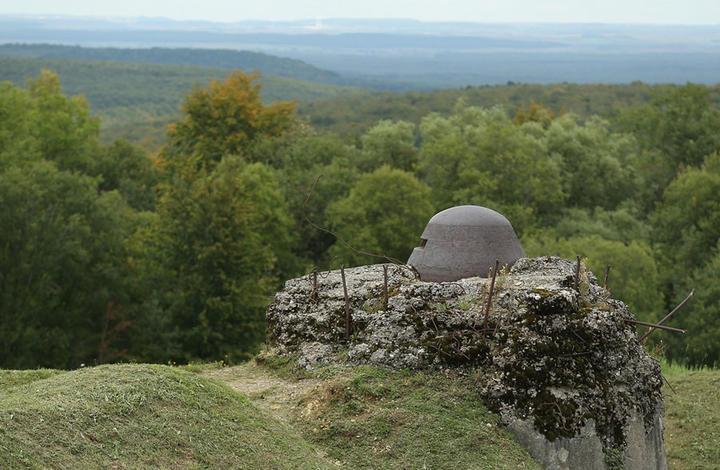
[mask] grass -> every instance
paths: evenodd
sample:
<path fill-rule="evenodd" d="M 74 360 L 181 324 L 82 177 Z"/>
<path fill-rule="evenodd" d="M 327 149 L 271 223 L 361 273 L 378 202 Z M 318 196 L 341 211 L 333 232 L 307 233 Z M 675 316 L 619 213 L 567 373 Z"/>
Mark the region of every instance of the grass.
<path fill-rule="evenodd" d="M 670 365 L 663 363 L 663 373 L 672 387 L 666 385 L 663 390 L 665 397 L 665 441 L 669 468 L 676 470 L 694 469 L 720 469 L 720 369 L 687 369 L 676 364 Z"/>
<path fill-rule="evenodd" d="M 449 371 L 393 371 L 372 367 L 329 367 L 312 372 L 294 372 L 292 361 L 267 355 L 252 366 L 224 367 L 219 363 L 174 367 L 155 365 L 110 365 L 65 372 L 52 370 L 0 371 L 0 468 L 180 468 L 313 469 L 317 468 L 390 469 L 454 468 L 463 469 L 540 469 L 525 451 L 498 423 L 498 417 L 480 405 L 475 375 Z M 720 469 L 720 370 L 689 370 L 677 365 L 663 364 L 663 370 L 674 391 L 666 386 L 665 440 L 670 469 Z M 246 395 L 236 392 L 226 384 L 243 384 Z"/>
<path fill-rule="evenodd" d="M 4 392 L 4 390 L 14 386 L 24 385 L 39 380 L 41 380 L 63 373 L 64 371 L 48 369 L 38 369 L 36 370 L 25 370 L 21 371 L 11 370 L 0 370 L 0 392 Z"/>
<path fill-rule="evenodd" d="M 331 459 L 340 462 L 344 468 L 363 469 L 410 469 L 439 468 L 478 469 L 537 469 L 541 468 L 529 455 L 498 423 L 498 417 L 481 405 L 476 390 L 475 379 L 453 372 L 393 372 L 373 367 L 361 367 L 349 369 L 318 370 L 317 376 L 325 378 L 320 388 L 297 403 L 291 420 L 308 440 L 324 450 Z"/>
<path fill-rule="evenodd" d="M 240 468 L 311 469 L 332 467 L 315 448 L 289 427 L 255 407 L 245 398 L 221 382 L 167 366 L 133 365 L 114 365 L 89 368 L 63 373 L 48 371 L 3 372 L 0 384 L 0 468 Z"/>

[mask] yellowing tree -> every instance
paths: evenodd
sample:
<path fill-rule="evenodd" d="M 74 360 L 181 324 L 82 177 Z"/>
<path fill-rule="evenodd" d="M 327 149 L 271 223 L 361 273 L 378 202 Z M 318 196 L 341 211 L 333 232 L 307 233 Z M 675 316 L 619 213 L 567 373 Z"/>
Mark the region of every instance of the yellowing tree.
<path fill-rule="evenodd" d="M 160 157 L 164 168 L 154 220 L 134 238 L 132 247 L 138 254 L 138 269 L 146 278 L 144 284 L 152 290 L 155 303 L 148 306 L 144 327 L 157 332 L 163 347 L 146 348 L 146 355 L 153 360 L 227 359 L 233 361 L 247 358 L 255 351 L 263 336 L 263 314 L 265 303 L 276 287 L 279 278 L 285 277 L 284 266 L 293 266 L 290 251 L 292 241 L 291 218 L 273 170 L 259 162 L 249 162 L 259 141 L 280 136 L 292 125 L 293 102 L 264 105 L 260 99 L 260 84 L 253 83 L 257 76 L 234 72 L 224 82 L 214 81 L 205 88 L 195 88 L 186 99 L 181 120 L 170 128 L 167 145 L 161 150 Z"/>
<path fill-rule="evenodd" d="M 529 106 L 527 107 L 522 106 L 518 108 L 513 118 L 512 122 L 517 125 L 521 125 L 526 122 L 538 122 L 545 128 L 549 127 L 553 120 L 557 117 L 550 107 L 546 107 L 541 104 L 531 100 Z M 559 115 L 563 114 L 562 110 Z"/>
<path fill-rule="evenodd" d="M 189 94 L 183 107 L 184 119 L 171 125 L 168 134 L 168 144 L 161 150 L 160 157 L 165 164 L 170 164 L 182 156 L 183 160 L 190 159 L 196 163 L 198 167 L 213 167 L 226 155 L 239 155 L 247 157 L 248 147 L 261 136 L 278 136 L 291 126 L 295 102 L 276 102 L 267 106 L 262 102 L 260 93 L 261 83 L 253 83 L 260 77 L 256 74 L 247 75 L 241 71 L 234 71 L 225 81 L 213 80 L 206 88 L 197 87 Z"/>

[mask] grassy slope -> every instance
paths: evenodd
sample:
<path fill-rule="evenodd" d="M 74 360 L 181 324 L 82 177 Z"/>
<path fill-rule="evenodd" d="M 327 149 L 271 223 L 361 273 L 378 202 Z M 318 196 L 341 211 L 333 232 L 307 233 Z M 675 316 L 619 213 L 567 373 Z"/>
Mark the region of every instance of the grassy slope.
<path fill-rule="evenodd" d="M 391 372 L 377 368 L 325 369 L 308 376 L 291 374 L 278 365 L 247 365 L 230 368 L 191 368 L 202 376 L 169 366 L 125 365 L 104 366 L 68 372 L 50 371 L 0 371 L 0 468 L 50 467 L 55 468 L 332 468 L 431 468 L 494 469 L 540 468 L 499 425 L 496 417 L 479 404 L 472 377 L 446 372 Z M 664 365 L 665 374 L 676 392 L 666 389 L 666 444 L 670 469 L 720 469 L 720 370 L 693 371 Z M 248 395 L 236 393 L 220 381 L 206 376 L 221 378 Z M 305 381 L 313 386 L 297 387 Z"/>
<path fill-rule="evenodd" d="M 720 469 L 720 370 L 690 370 L 674 365 L 663 364 L 663 372 L 673 389 L 666 385 L 664 389 L 666 410 L 665 417 L 665 437 L 669 468 L 676 470 L 705 469 Z"/>
<path fill-rule="evenodd" d="M 59 374 L 45 371 L 3 372 L 0 376 L 0 468 L 154 468 L 331 468 L 330 464 L 309 444 L 290 428 L 250 404 L 247 399 L 220 382 L 166 366 L 130 365 L 115 365 L 84 369 Z"/>
<path fill-rule="evenodd" d="M 342 462 L 346 468 L 371 469 L 379 468 L 392 469 L 450 468 L 465 469 L 537 469 L 541 468 L 529 455 L 498 423 L 498 417 L 480 405 L 473 379 L 452 373 L 432 372 L 390 372 L 379 368 L 362 367 L 327 381 L 313 394 L 301 400 L 294 415 L 294 421 L 307 439 L 325 450 L 331 458 Z"/>

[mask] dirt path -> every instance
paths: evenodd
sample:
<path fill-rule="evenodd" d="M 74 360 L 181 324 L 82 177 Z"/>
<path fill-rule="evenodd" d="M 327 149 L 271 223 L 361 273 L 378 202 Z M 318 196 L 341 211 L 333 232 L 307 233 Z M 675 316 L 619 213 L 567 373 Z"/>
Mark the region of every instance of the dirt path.
<path fill-rule="evenodd" d="M 291 411 L 296 408 L 300 399 L 320 385 L 323 381 L 319 379 L 285 379 L 269 373 L 262 367 L 257 365 L 253 360 L 242 365 L 226 368 L 203 371 L 203 375 L 221 380 L 237 391 L 247 396 L 254 405 L 268 411 L 283 421 L 287 422 Z"/>

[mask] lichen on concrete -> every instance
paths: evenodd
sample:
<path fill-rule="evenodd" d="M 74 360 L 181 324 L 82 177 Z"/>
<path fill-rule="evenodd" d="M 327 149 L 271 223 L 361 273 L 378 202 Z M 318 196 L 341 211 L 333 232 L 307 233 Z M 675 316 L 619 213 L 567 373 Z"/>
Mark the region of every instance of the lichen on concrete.
<path fill-rule="evenodd" d="M 582 268 L 579 289 L 575 290 L 575 262 L 552 257 L 521 259 L 497 277 L 486 329 L 482 330 L 491 279 L 476 277 L 441 283 L 419 281 L 409 266 L 389 265 L 387 308 L 383 308 L 383 270 L 381 264 L 347 269 L 346 275 L 353 330 L 349 342 L 345 338 L 345 310 L 343 288 L 339 270 L 318 275 L 318 288 L 315 293 L 311 275 L 288 281 L 267 310 L 268 340 L 278 353 L 296 356 L 301 367 L 340 361 L 353 364 L 374 364 L 393 368 L 464 367 L 479 370 L 482 396 L 489 407 L 499 413 L 511 429 L 533 429 L 530 441 L 542 440 L 545 457 L 535 456 L 548 468 L 565 468 L 577 455 L 562 456 L 589 432 L 597 439 L 588 448 L 601 448 L 607 457 L 621 452 L 629 468 L 665 468 L 661 430 L 660 439 L 636 444 L 638 419 L 647 435 L 654 434 L 662 415 L 661 377 L 659 364 L 642 350 L 634 326 L 624 320 L 634 319 L 628 308 L 598 285 L 594 275 Z M 662 453 L 650 459 L 658 465 L 633 466 L 631 456 L 643 455 Z"/>

